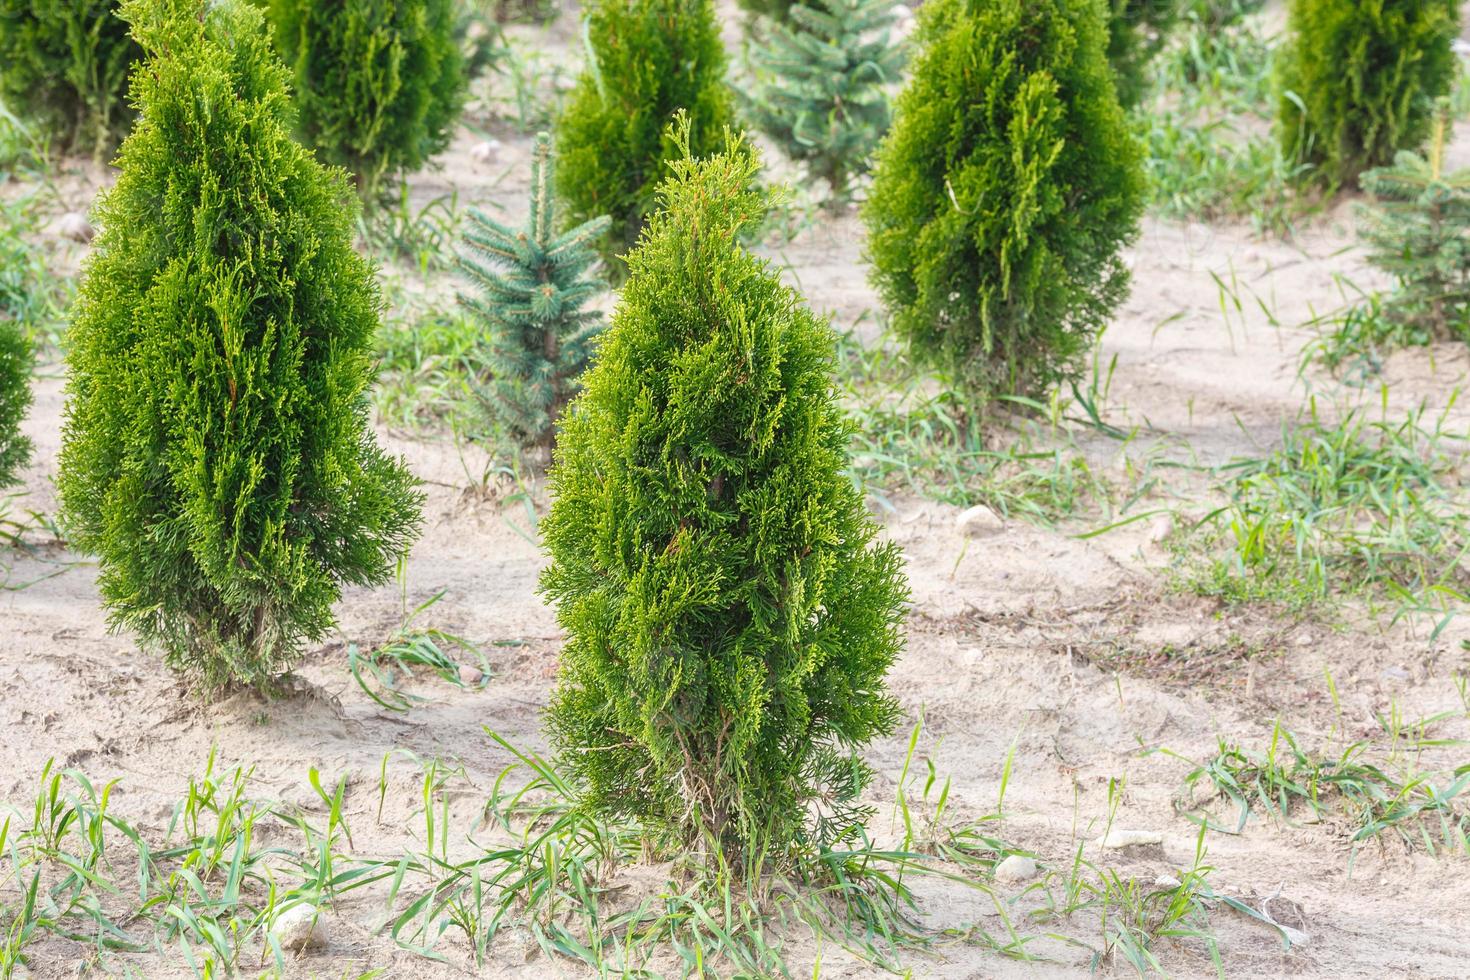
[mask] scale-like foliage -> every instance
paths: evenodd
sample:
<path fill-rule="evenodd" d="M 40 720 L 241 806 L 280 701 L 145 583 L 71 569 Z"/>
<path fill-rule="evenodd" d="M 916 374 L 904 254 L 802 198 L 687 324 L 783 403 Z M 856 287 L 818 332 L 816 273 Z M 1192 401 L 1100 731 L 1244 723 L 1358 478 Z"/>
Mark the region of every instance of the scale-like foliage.
<path fill-rule="evenodd" d="M 873 188 L 864 210 L 875 282 L 896 330 L 918 355 L 952 374 L 952 381 L 981 402 L 997 394 L 1036 393 L 1072 375 L 1126 292 L 1129 276 L 1118 250 L 1136 235 L 1144 194 L 1140 151 L 1118 103 L 1105 54 L 1106 11 L 1101 0 L 929 0 L 921 10 L 917 37 L 920 47 L 909 84 L 898 100 L 894 127 L 879 151 Z"/>
<path fill-rule="evenodd" d="M 571 223 L 580 223 L 608 214 L 613 221 L 601 248 L 611 270 L 620 276 L 623 266 L 618 256 L 633 245 L 654 206 L 655 190 L 676 153 L 666 130 L 678 109 L 687 111 L 691 120 L 691 143 L 697 156 L 717 149 L 723 130 L 731 121 L 730 96 L 725 82 L 726 62 L 712 0 L 594 0 L 586 10 L 584 28 L 590 57 L 557 125 L 558 186 Z"/>
<path fill-rule="evenodd" d="M 1313 165 L 1307 172 L 1321 184 L 1352 185 L 1364 170 L 1390 164 L 1400 150 L 1418 150 L 1428 133 L 1435 100 L 1448 94 L 1458 67 L 1450 46 L 1458 31 L 1458 0 L 1292 0 L 1289 13 L 1289 40 L 1277 57 L 1281 93 L 1277 121 L 1278 135 L 1289 160 Z"/>
<path fill-rule="evenodd" d="M 758 841 L 783 858 L 790 848 L 845 837 L 863 816 L 856 797 L 869 775 L 857 752 L 873 736 L 890 731 L 898 708 L 884 690 L 884 676 L 899 650 L 907 589 L 896 547 L 878 543 L 860 491 L 847 475 L 850 426 L 836 401 L 831 372 L 835 338 L 768 264 L 743 249 L 739 237 L 762 219 L 769 202 L 752 184 L 759 164 L 748 147 L 734 140 L 707 160 L 678 159 L 660 193 L 662 206 L 629 258 L 630 276 L 582 393 L 564 419 L 551 478 L 553 505 L 541 528 L 551 561 L 541 583 L 567 635 L 560 682 L 547 718 L 564 763 L 584 782 L 591 809 L 635 818 L 689 846 L 711 841 L 736 863 Z"/>
<path fill-rule="evenodd" d="M 293 663 L 303 643 L 323 636 L 343 585 L 384 582 L 416 533 L 420 502 L 414 479 L 378 447 L 368 425 L 368 397 L 380 302 L 372 271 L 351 246 L 355 202 L 343 172 L 327 169 L 292 138 L 287 73 L 272 50 L 259 12 L 238 0 L 125 0 L 123 12 L 148 56 L 132 76 L 139 121 L 119 153 L 120 178 L 98 205 L 101 231 L 84 271 L 68 340 L 70 374 L 59 482 L 64 519 L 77 546 L 99 555 L 99 586 L 115 627 L 129 629 L 210 688 L 233 682 L 268 685 Z"/>
<path fill-rule="evenodd" d="M 1363 211 L 1362 235 L 1369 249 L 1369 261 L 1393 276 L 1397 287 L 1380 301 L 1381 314 L 1393 325 L 1398 336 L 1424 342 L 1457 338 L 1470 343 L 1470 238 L 1465 233 L 1470 224 L 1470 170 L 1444 172 L 1444 150 L 1449 127 L 1447 108 L 1436 121 L 1427 157 L 1403 151 L 1392 166 L 1364 172 L 1361 184 L 1376 200 Z"/>
<path fill-rule="evenodd" d="M 1147 87 L 1147 71 L 1149 64 L 1167 40 L 1171 29 L 1179 18 L 1185 4 L 1178 0 L 1110 0 L 1112 10 L 1109 29 L 1108 58 L 1114 70 L 1119 100 L 1126 107 L 1135 106 L 1141 101 Z"/>
<path fill-rule="evenodd" d="M 277 45 L 293 73 L 293 87 L 302 138 L 328 162 L 342 166 L 353 174 L 365 199 L 374 199 L 385 177 L 416 170 L 447 145 L 463 104 L 467 79 L 463 53 L 456 38 L 457 14 L 453 0 L 262 0 L 267 6 Z"/>
<path fill-rule="evenodd" d="M 30 381 L 34 358 L 30 332 L 53 308 L 49 274 L 42 254 L 25 237 L 29 228 L 28 211 L 33 202 L 24 199 L 9 205 L 0 204 L 0 491 L 19 482 L 19 472 L 30 459 L 31 441 L 20 432 L 20 425 L 31 402 Z"/>
<path fill-rule="evenodd" d="M 480 394 L 495 419 L 510 437 L 523 445 L 549 446 L 554 438 L 556 420 L 576 389 L 577 378 L 585 371 L 602 318 L 600 312 L 582 307 L 605 286 L 586 275 L 598 258 L 593 246 L 606 231 L 610 220 L 604 216 L 557 235 L 554 220 L 554 178 L 549 135 L 539 134 L 534 148 L 530 208 L 524 230 L 514 230 L 474 208 L 469 212 L 468 253 L 461 257 L 461 267 L 479 288 L 479 296 L 462 296 L 460 300 L 477 313 L 487 335 L 483 345 L 489 381 Z"/>
<path fill-rule="evenodd" d="M 21 323 L 4 315 L 0 309 L 0 491 L 19 482 L 19 474 L 30 458 L 31 442 L 20 431 L 20 425 L 31 402 L 29 387 L 33 353 L 29 339 Z"/>
<path fill-rule="evenodd" d="M 133 116 L 126 101 L 130 66 L 142 54 L 117 15 L 117 0 L 0 0 L 0 99 L 13 110 L 41 121 L 63 146 L 85 150 L 99 156 L 106 154 L 126 132 Z"/>
<path fill-rule="evenodd" d="M 754 89 L 744 100 L 745 115 L 794 159 L 805 161 L 812 174 L 828 182 L 835 199 L 845 199 L 851 174 L 866 171 L 868 158 L 888 128 L 891 114 L 886 86 L 896 80 L 904 62 L 904 50 L 890 40 L 887 30 L 895 20 L 893 0 L 812 0 L 812 4 L 791 7 L 788 23 L 768 22 L 762 36 L 745 48 L 755 82 Z"/>

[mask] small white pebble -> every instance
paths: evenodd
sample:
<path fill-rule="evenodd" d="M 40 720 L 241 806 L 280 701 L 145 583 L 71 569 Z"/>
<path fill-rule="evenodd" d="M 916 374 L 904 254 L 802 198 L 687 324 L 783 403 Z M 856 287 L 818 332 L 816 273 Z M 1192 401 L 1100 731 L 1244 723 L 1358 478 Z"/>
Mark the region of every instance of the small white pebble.
<path fill-rule="evenodd" d="M 328 942 L 326 920 L 320 915 L 316 906 L 303 903 L 286 909 L 277 915 L 269 929 L 283 949 L 297 951 L 325 947 Z"/>
<path fill-rule="evenodd" d="M 1028 880 L 1035 877 L 1038 872 L 1037 862 L 1032 858 L 1024 855 L 1014 854 L 1007 857 L 994 867 L 994 877 L 999 881 L 1016 883 Z"/>
<path fill-rule="evenodd" d="M 971 535 L 979 533 L 988 533 L 1000 530 L 1004 527 L 1004 522 L 991 508 L 983 504 L 977 504 L 960 513 L 956 519 L 956 528 Z"/>
<path fill-rule="evenodd" d="M 471 158 L 480 163 L 491 163 L 497 158 L 501 145 L 500 140 L 490 139 L 474 145 L 469 151 Z"/>

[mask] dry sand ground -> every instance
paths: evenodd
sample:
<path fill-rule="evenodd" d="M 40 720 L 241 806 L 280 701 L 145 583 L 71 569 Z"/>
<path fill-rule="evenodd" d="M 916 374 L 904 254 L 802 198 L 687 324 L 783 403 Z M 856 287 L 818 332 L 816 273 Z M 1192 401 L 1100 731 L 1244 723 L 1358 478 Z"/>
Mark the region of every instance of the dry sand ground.
<path fill-rule="evenodd" d="M 955 509 L 900 495 L 881 517 L 907 557 L 914 598 L 907 651 L 890 680 L 908 713 L 927 719 L 921 750 L 952 778 L 954 807 L 971 817 L 994 811 L 1006 752 L 1016 747 L 1000 836 L 1060 867 L 1106 820 L 1110 779 L 1124 781 L 1116 826 L 1161 832 L 1162 846 L 1087 856 L 1146 882 L 1192 863 L 1197 828 L 1174 811 L 1189 765 L 1154 748 L 1204 760 L 1222 737 L 1260 749 L 1281 717 L 1311 746 L 1326 745 L 1337 721 L 1323 667 L 1335 676 L 1346 731 L 1385 746 L 1375 715 L 1395 705 L 1410 720 L 1461 706 L 1451 675 L 1469 666 L 1470 620 L 1457 622 L 1432 643 L 1422 625 L 1336 629 L 1167 594 L 1159 568 L 1166 560 L 1141 523 L 1090 540 L 1017 522 L 973 540 L 955 530 Z M 396 717 L 366 699 L 345 670 L 345 642 L 381 643 L 402 620 L 396 589 L 352 590 L 340 605 L 342 639 L 311 651 L 300 673 L 314 692 L 270 703 L 243 694 L 205 706 L 128 637 L 109 634 L 89 563 L 62 548 L 10 555 L 10 589 L 0 594 L 0 802 L 28 809 L 46 759 L 118 783 L 113 807 L 161 839 L 172 808 L 216 747 L 223 765 L 254 767 L 254 794 L 318 809 L 306 772 L 348 777 L 347 811 L 357 853 L 388 856 L 414 846 L 421 773 L 402 757 L 389 764 L 388 808 L 377 818 L 378 767 L 393 748 L 463 764 L 467 777 L 451 807 L 461 842 L 507 756 L 482 733 L 485 725 L 526 746 L 540 746 L 539 717 L 556 670 L 559 630 L 534 588 L 543 557 L 517 529 L 525 512 L 467 484 L 464 451 L 447 440 L 380 433 L 427 484 L 426 529 L 407 566 L 408 603 L 445 591 L 427 622 L 481 643 L 495 671 L 486 689 L 470 693 L 426 679 L 416 687 L 433 702 Z M 1329 405 L 1366 397 L 1318 373 L 1298 377 L 1299 353 L 1311 334 L 1289 327 L 1341 302 L 1333 274 L 1370 280 L 1353 252 L 1347 210 L 1311 222 L 1294 242 L 1255 239 L 1246 228 L 1148 221 L 1132 256 L 1134 295 L 1103 341 L 1104 357 L 1119 356 L 1108 416 L 1175 436 L 1205 463 L 1270 444 L 1312 388 Z M 1307 936 L 1288 954 L 1271 931 L 1223 908 L 1213 916 L 1228 976 L 1464 977 L 1470 974 L 1470 875 L 1464 857 L 1435 859 L 1388 839 L 1359 848 L 1350 872 L 1346 831 L 1329 823 L 1286 827 L 1254 818 L 1243 834 L 1207 836 L 1213 888 L 1257 904 L 1273 894 L 1272 913 Z M 809 229 L 781 252 L 812 304 L 844 328 L 878 308 L 863 274 L 859 224 L 848 215 Z M 301 976 L 344 976 L 375 965 L 398 977 L 477 975 L 453 934 L 441 945 L 450 962 L 436 966 L 375 935 L 381 906 L 362 899 L 331 918 L 331 944 L 292 965 Z M 469 132 L 413 188 L 418 201 L 455 187 L 462 201 L 522 213 L 529 139 L 507 132 L 494 162 L 474 162 Z M 911 963 L 916 976 L 1067 976 L 1087 972 L 1089 952 L 1042 939 L 1048 962 L 1021 965 L 962 943 Z M 64 383 L 55 364 L 44 370 L 26 431 L 37 443 L 23 506 L 51 512 Z M 1470 366 L 1464 349 L 1402 354 L 1387 369 L 1396 406 L 1445 403 Z M 576 966 L 529 955 L 525 936 L 509 935 L 479 975 L 582 975 Z M 879 833 L 886 832 L 907 731 L 872 746 Z M 109 957 L 100 972 L 164 977 L 189 974 L 184 964 L 152 954 Z M 34 946 L 33 977 L 71 975 L 80 948 L 51 938 Z M 1226 324 L 1213 272 L 1260 297 L 1284 328 L 1273 328 L 1253 302 Z M 1214 974 L 1200 947 L 1165 945 L 1166 963 L 1177 976 Z M 1033 935 L 1056 930 L 1098 945 L 1093 920 L 1022 926 Z M 93 181 L 81 167 L 60 182 L 71 207 L 86 207 Z M 824 974 L 862 977 L 879 971 L 826 952 Z M 1191 509 L 1190 488 L 1158 490 L 1156 506 Z M 809 972 L 812 943 L 794 938 L 794 973 Z M 1470 717 L 1438 727 L 1438 737 L 1470 739 Z M 1445 749 L 1423 765 L 1452 768 L 1457 749 Z M 1164 650 L 1185 651 L 1188 671 L 1167 666 Z M 555 35 L 568 48 L 566 17 Z"/>

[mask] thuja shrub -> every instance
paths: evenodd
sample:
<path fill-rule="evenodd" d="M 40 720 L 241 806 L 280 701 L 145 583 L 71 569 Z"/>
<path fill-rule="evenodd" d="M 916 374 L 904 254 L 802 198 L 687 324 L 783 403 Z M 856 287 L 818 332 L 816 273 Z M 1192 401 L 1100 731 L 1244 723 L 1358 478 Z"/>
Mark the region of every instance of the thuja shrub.
<path fill-rule="evenodd" d="M 100 157 L 110 151 L 126 133 L 133 115 L 126 99 L 129 70 L 141 53 L 118 14 L 115 0 L 0 0 L 0 100 L 13 110 L 42 122 L 63 147 L 92 153 Z"/>
<path fill-rule="evenodd" d="M 99 556 L 99 587 L 115 628 L 127 628 L 209 688 L 234 682 L 267 686 L 294 663 L 304 643 L 324 635 L 343 585 L 384 582 L 417 531 L 420 500 L 414 479 L 375 444 L 366 413 L 380 300 L 371 270 L 351 246 L 355 203 L 343 172 L 326 168 L 292 138 L 287 75 L 271 47 L 259 12 L 238 0 L 125 0 L 123 11 L 147 57 L 132 79 L 141 118 L 119 153 L 120 176 L 98 205 L 101 230 L 84 270 L 68 340 L 70 376 L 58 481 L 66 526 L 76 545 Z"/>
<path fill-rule="evenodd" d="M 1108 0 L 1111 8 L 1107 54 L 1114 71 L 1119 100 L 1126 107 L 1137 105 L 1142 99 L 1148 87 L 1147 68 L 1169 37 L 1169 32 L 1179 18 L 1185 4 L 1178 0 Z"/>
<path fill-rule="evenodd" d="M 495 421 L 510 438 L 525 446 L 550 446 L 557 418 L 576 390 L 577 379 L 586 368 L 602 318 L 600 311 L 587 309 L 585 304 L 605 288 L 603 283 L 587 275 L 598 259 L 594 247 L 610 222 L 605 216 L 558 233 L 556 229 L 553 166 L 550 137 L 542 132 L 534 146 L 530 207 L 524 228 L 516 230 L 472 208 L 461 267 L 478 288 L 478 294 L 460 296 L 484 329 L 484 368 L 490 377 L 479 393 Z"/>
<path fill-rule="evenodd" d="M 759 165 L 750 148 L 737 140 L 706 160 L 678 159 L 660 193 L 662 206 L 629 260 L 630 276 L 581 395 L 565 417 L 550 478 L 553 504 L 541 530 L 551 560 L 541 582 L 568 637 L 547 724 L 564 763 L 585 786 L 585 802 L 593 811 L 640 820 L 653 837 L 695 847 L 716 846 L 733 863 L 751 856 L 757 844 L 776 859 L 853 834 L 865 815 L 856 798 L 870 774 L 857 753 L 873 736 L 891 731 L 898 707 L 884 689 L 884 676 L 899 650 L 907 589 L 896 547 L 878 543 L 861 494 L 847 474 L 850 426 L 833 395 L 834 336 L 768 264 L 742 248 L 739 238 L 763 218 L 769 201 L 751 186 Z"/>
<path fill-rule="evenodd" d="M 1289 160 L 1311 166 L 1303 170 L 1321 185 L 1353 185 L 1365 169 L 1391 164 L 1398 151 L 1419 149 L 1427 135 L 1435 101 L 1449 92 L 1458 68 L 1450 46 L 1458 31 L 1457 0 L 1292 0 L 1289 10 L 1289 39 L 1277 57 L 1280 93 L 1277 121 L 1278 136 Z"/>
<path fill-rule="evenodd" d="M 566 220 L 578 224 L 607 214 L 613 220 L 600 248 L 616 276 L 622 273 L 620 254 L 633 246 L 654 205 L 655 191 L 676 151 L 666 128 L 680 108 L 689 113 L 691 149 L 698 156 L 718 148 L 723 130 L 731 121 L 730 96 L 725 82 L 726 60 L 711 0 L 594 0 L 586 10 L 584 28 L 590 58 L 557 124 L 558 187 L 566 205 Z"/>
<path fill-rule="evenodd" d="M 0 310 L 0 491 L 19 483 L 21 469 L 29 462 L 32 447 L 30 441 L 19 429 L 31 401 L 29 384 L 33 358 L 33 350 L 28 335 L 19 321 L 8 317 Z"/>
<path fill-rule="evenodd" d="M 902 47 L 892 42 L 887 32 L 895 20 L 893 0 L 812 0 L 811 5 L 792 7 L 789 24 L 771 23 L 764 35 L 747 45 L 746 55 L 755 83 L 743 101 L 745 115 L 794 159 L 805 162 L 813 175 L 827 182 L 836 201 L 846 198 L 852 174 L 866 172 L 868 158 L 891 122 L 887 86 L 897 80 L 905 59 Z"/>
<path fill-rule="evenodd" d="M 34 355 L 30 334 L 41 318 L 53 310 L 53 299 L 47 286 L 49 272 L 37 249 L 24 238 L 30 224 L 27 218 L 28 201 L 23 200 L 17 204 L 0 204 L 0 491 L 19 483 L 19 472 L 30 461 L 31 441 L 20 432 L 20 425 L 31 402 L 30 381 Z"/>
<path fill-rule="evenodd" d="M 299 109 L 300 136 L 326 161 L 346 168 L 355 178 L 362 196 L 372 202 L 378 195 L 384 178 L 417 170 L 447 145 L 463 105 L 467 78 L 465 60 L 457 35 L 458 13 L 453 0 L 259 0 L 266 6 L 279 50 L 292 71 L 293 95 Z"/>
<path fill-rule="evenodd" d="M 873 279 L 897 332 L 920 358 L 949 373 L 952 382 L 980 405 L 997 394 L 1036 394 L 1071 376 L 1126 293 L 1129 276 L 1118 250 L 1135 237 L 1144 195 L 1140 149 L 1124 120 L 1105 55 L 1106 11 L 1101 0 L 1040 0 L 1023 4 L 1000 0 L 930 0 L 919 12 L 918 53 L 909 84 L 898 99 L 894 126 L 878 153 L 873 187 L 864 209 Z"/>

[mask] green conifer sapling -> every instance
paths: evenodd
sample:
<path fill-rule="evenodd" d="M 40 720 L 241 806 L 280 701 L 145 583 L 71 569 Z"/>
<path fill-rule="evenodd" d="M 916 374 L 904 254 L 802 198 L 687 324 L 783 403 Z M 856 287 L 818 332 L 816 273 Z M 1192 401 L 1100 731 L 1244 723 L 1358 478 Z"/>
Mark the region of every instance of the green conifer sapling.
<path fill-rule="evenodd" d="M 14 111 L 42 122 L 63 147 L 88 151 L 101 158 L 126 134 L 132 116 L 126 99 L 129 70 L 141 53 L 117 12 L 117 0 L 0 0 L 0 101 Z"/>
<path fill-rule="evenodd" d="M 534 147 L 530 207 L 525 229 L 516 231 L 474 208 L 469 212 L 468 253 L 461 258 L 461 266 L 479 288 L 479 295 L 460 297 L 478 316 L 486 332 L 484 347 L 489 379 L 481 394 L 495 420 L 515 440 L 525 446 L 550 446 L 561 411 L 576 389 L 576 381 L 586 367 L 602 316 L 583 306 L 605 286 L 586 275 L 598 258 L 593 246 L 606 232 L 610 220 L 604 216 L 560 234 L 556 233 L 553 170 L 550 137 L 539 134 Z"/>
<path fill-rule="evenodd" d="M 371 270 L 351 246 L 355 201 L 342 171 L 324 167 L 292 138 L 287 74 L 271 47 L 259 12 L 239 0 L 125 0 L 123 11 L 148 59 L 134 71 L 132 93 L 141 117 L 119 153 L 120 176 L 98 205 L 101 230 L 84 270 L 68 339 L 70 373 L 59 481 L 65 523 L 76 545 L 99 556 L 99 587 L 115 627 L 133 630 L 171 664 L 212 688 L 235 682 L 267 686 L 292 664 L 304 643 L 324 635 L 343 584 L 381 584 L 416 534 L 420 502 L 414 478 L 377 446 L 369 426 L 366 392 L 372 379 L 380 300 Z"/>
<path fill-rule="evenodd" d="M 1278 136 L 1289 161 L 1313 165 L 1304 171 L 1311 179 L 1328 186 L 1353 185 L 1364 170 L 1391 164 L 1399 150 L 1419 150 L 1428 134 L 1435 100 L 1448 94 L 1459 69 L 1450 45 L 1458 33 L 1459 7 L 1457 0 L 1290 0 L 1289 38 L 1276 58 L 1281 92 L 1277 120 Z"/>
<path fill-rule="evenodd" d="M 724 128 L 731 122 L 730 96 L 725 81 L 726 61 L 712 0 L 592 0 L 584 16 L 589 59 L 557 125 L 558 185 L 569 222 L 576 225 L 607 214 L 613 220 L 601 250 L 615 276 L 621 274 L 622 262 L 616 257 L 633 245 L 654 205 L 655 190 L 675 153 L 666 130 L 676 111 L 687 110 L 691 121 L 691 144 L 697 156 L 717 148 Z"/>
<path fill-rule="evenodd" d="M 293 94 L 299 109 L 299 128 L 304 140 L 328 162 L 345 167 L 353 175 L 365 200 L 375 201 L 385 177 L 415 171 L 447 145 L 463 105 L 467 80 L 464 55 L 456 35 L 458 17 L 454 0 L 265 0 L 279 50 L 293 71 Z"/>
<path fill-rule="evenodd" d="M 1106 57 L 1106 11 L 1101 0 L 929 0 L 921 10 L 916 38 L 920 47 L 908 85 L 898 100 L 894 126 L 878 153 L 873 186 L 864 210 L 873 280 L 888 309 L 893 327 L 917 355 L 942 369 L 980 405 L 995 395 L 1036 394 L 1072 376 L 1128 289 L 1128 273 L 1119 249 L 1136 236 L 1144 195 L 1140 149 L 1120 109 Z"/>
<path fill-rule="evenodd" d="M 887 30 L 894 22 L 893 0 L 812 0 L 812 4 L 791 7 L 788 23 L 768 22 L 764 36 L 746 46 L 746 56 L 756 82 L 745 102 L 745 115 L 794 159 L 806 162 L 812 174 L 827 182 L 835 199 L 845 199 L 851 174 L 866 171 L 868 157 L 889 126 L 890 112 L 886 86 L 896 80 L 904 62 L 904 50 L 890 40 Z"/>
<path fill-rule="evenodd" d="M 1426 156 L 1401 151 L 1394 165 L 1364 172 L 1361 184 L 1376 200 L 1363 210 L 1362 232 L 1372 264 L 1393 276 L 1397 287 L 1381 300 L 1381 312 L 1399 342 L 1420 344 L 1453 339 L 1470 342 L 1470 238 L 1465 233 L 1470 224 L 1470 170 L 1446 171 L 1444 157 L 1450 126 L 1450 111 L 1446 104 L 1436 116 Z"/>
<path fill-rule="evenodd" d="M 660 194 L 661 206 L 629 260 L 630 276 L 582 392 L 564 419 L 551 478 L 553 505 L 541 528 L 551 562 L 541 581 L 568 639 L 547 724 L 565 765 L 585 784 L 586 804 L 595 811 L 638 819 L 656 837 L 696 846 L 713 842 L 737 868 L 759 843 L 775 858 L 853 834 L 864 815 L 856 799 L 869 774 L 858 752 L 872 737 L 891 730 L 898 707 L 884 689 L 884 676 L 899 650 L 907 591 L 896 546 L 878 543 L 861 493 L 847 474 L 850 426 L 836 400 L 831 372 L 835 338 L 770 266 L 739 244 L 769 207 L 765 194 L 752 188 L 759 164 L 749 147 L 734 140 L 708 160 L 676 159 Z M 681 154 L 689 152 L 685 127 L 671 140 Z"/>

